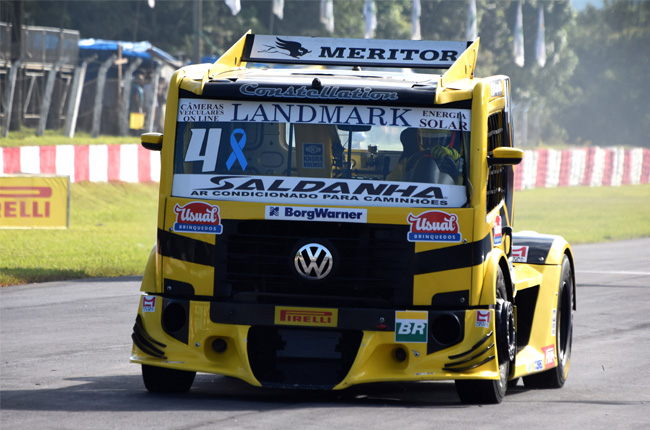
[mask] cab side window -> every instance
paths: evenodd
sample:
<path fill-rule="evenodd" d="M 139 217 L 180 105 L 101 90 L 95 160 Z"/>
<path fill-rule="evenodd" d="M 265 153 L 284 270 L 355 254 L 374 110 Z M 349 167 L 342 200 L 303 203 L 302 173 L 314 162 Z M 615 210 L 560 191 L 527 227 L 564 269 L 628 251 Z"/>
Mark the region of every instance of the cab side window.
<path fill-rule="evenodd" d="M 500 204 L 501 200 L 506 198 L 507 186 L 506 166 L 495 165 L 488 167 L 488 177 L 486 203 L 488 213 Z M 488 124 L 487 147 L 489 155 L 495 148 L 508 145 L 505 136 L 505 128 L 503 112 L 498 112 L 488 116 Z"/>

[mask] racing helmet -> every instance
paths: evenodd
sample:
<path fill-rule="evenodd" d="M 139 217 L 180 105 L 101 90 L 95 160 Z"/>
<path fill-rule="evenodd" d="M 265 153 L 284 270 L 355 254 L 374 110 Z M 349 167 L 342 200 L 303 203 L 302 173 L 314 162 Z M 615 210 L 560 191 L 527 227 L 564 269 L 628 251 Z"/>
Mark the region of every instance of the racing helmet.
<path fill-rule="evenodd" d="M 433 148 L 436 146 L 445 146 L 453 149 L 455 144 L 458 145 L 457 131 L 452 130 L 430 129 L 419 129 L 418 136 L 418 142 L 420 149 L 425 151 Z"/>

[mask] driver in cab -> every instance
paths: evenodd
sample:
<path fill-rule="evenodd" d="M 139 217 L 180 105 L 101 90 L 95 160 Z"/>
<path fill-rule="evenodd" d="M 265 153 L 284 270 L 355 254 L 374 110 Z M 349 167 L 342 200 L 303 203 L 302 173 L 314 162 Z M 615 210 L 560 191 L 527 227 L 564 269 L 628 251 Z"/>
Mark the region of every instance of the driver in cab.
<path fill-rule="evenodd" d="M 387 176 L 389 180 L 421 182 L 448 182 L 443 174 L 451 177 L 454 184 L 460 177 L 458 162 L 460 158 L 460 152 L 461 144 L 459 131 L 409 128 L 402 131 L 400 138 L 403 148 L 403 152 L 397 167 Z"/>

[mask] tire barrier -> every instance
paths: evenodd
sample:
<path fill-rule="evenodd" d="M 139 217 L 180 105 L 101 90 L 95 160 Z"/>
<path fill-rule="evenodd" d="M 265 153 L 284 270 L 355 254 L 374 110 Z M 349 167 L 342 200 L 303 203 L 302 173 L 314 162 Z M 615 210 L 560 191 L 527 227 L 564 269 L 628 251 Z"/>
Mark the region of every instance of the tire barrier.
<path fill-rule="evenodd" d="M 88 181 L 95 182 L 117 181 L 130 182 L 158 182 L 160 175 L 160 152 L 146 150 L 138 144 L 126 144 L 122 145 L 83 145 L 29 146 L 9 148 L 0 148 L 0 174 L 50 174 L 70 176 L 72 182 Z M 650 149 L 614 147 L 606 148 L 592 147 L 565 150 L 545 149 L 526 150 L 522 164 L 515 166 L 515 189 L 524 189 L 575 186 L 613 186 L 650 183 Z"/>

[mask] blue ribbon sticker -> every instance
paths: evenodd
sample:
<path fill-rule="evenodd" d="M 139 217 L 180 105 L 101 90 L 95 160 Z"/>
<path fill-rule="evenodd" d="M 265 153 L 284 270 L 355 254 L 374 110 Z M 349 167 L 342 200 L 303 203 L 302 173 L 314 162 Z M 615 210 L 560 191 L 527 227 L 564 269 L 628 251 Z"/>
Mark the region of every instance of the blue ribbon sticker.
<path fill-rule="evenodd" d="M 246 132 L 242 129 L 235 129 L 232 133 L 230 137 L 230 143 L 233 151 L 225 164 L 229 172 L 236 160 L 238 161 L 242 168 L 242 170 L 245 170 L 247 166 L 247 162 L 242 150 L 245 146 L 246 142 Z M 240 134 L 241 136 L 238 140 L 235 136 L 236 134 Z"/>

